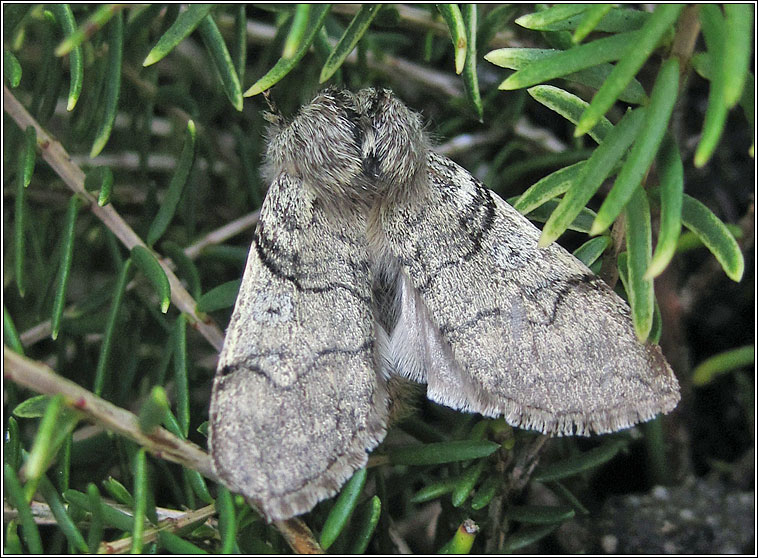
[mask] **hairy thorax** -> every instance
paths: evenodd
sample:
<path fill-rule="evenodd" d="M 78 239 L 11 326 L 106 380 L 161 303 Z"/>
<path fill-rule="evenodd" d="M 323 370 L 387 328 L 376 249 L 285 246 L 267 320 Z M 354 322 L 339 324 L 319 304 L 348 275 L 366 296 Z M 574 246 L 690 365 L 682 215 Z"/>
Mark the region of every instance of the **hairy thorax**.
<path fill-rule="evenodd" d="M 419 115 L 410 111 L 388 90 L 364 89 L 356 93 L 343 90 L 328 89 L 306 106 L 288 124 L 281 119 L 269 131 L 271 137 L 267 153 L 267 172 L 271 180 L 282 171 L 301 180 L 325 208 L 334 212 L 357 211 L 364 213 L 368 222 L 382 209 L 379 205 L 398 202 L 398 197 L 410 197 L 424 182 L 427 164 L 428 144 Z"/>

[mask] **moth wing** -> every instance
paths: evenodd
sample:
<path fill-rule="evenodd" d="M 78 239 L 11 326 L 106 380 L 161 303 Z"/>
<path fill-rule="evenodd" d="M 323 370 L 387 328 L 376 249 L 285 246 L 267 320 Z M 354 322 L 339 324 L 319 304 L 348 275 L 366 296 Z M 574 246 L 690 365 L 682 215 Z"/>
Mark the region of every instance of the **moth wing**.
<path fill-rule="evenodd" d="M 627 304 L 585 266 L 557 244 L 538 249 L 539 229 L 454 162 L 436 154 L 429 154 L 428 181 L 420 198 L 411 198 L 386 210 L 383 224 L 389 248 L 400 263 L 401 314 L 390 341 L 398 374 L 427 383 L 428 398 L 448 406 L 492 416 L 502 415 L 512 425 L 558 435 L 600 433 L 618 430 L 673 409 L 679 400 L 678 383 L 658 346 L 637 342 Z"/>
<path fill-rule="evenodd" d="M 329 217 L 298 180 L 282 172 L 273 183 L 265 199 L 214 381 L 211 401 L 209 444 L 216 473 L 229 487 L 242 494 L 270 520 L 287 518 L 310 510 L 319 501 L 336 493 L 340 486 L 367 461 L 367 452 L 384 438 L 388 406 L 385 381 L 376 371 L 374 319 L 371 308 L 371 286 L 364 228 L 352 221 Z"/>

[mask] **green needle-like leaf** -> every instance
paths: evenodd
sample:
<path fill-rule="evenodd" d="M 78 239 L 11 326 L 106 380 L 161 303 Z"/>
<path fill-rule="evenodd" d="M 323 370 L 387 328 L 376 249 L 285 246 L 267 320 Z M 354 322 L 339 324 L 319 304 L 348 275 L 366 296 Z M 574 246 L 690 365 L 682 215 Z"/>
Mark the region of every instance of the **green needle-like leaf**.
<path fill-rule="evenodd" d="M 655 250 L 648 269 L 645 274 L 644 279 L 652 279 L 662 273 L 675 254 L 681 231 L 682 221 L 682 210 L 684 182 L 683 177 L 683 166 L 678 147 L 673 137 L 665 136 L 657 157 L 657 165 L 660 182 L 660 227 Z"/>
<path fill-rule="evenodd" d="M 15 472 L 9 463 L 4 463 L 4 473 L 5 489 L 7 493 L 9 502 L 16 510 L 18 514 L 18 520 L 21 527 L 21 535 L 30 553 L 35 554 L 43 554 L 43 549 L 40 534 L 34 519 L 29 503 L 25 498 L 24 491 Z"/>
<path fill-rule="evenodd" d="M 193 554 L 207 554 L 207 551 L 188 541 L 166 530 L 158 531 L 158 539 L 161 546 L 172 554 L 182 555 Z"/>
<path fill-rule="evenodd" d="M 119 503 L 132 508 L 134 507 L 134 501 L 133 497 L 126 487 L 117 480 L 112 477 L 108 477 L 102 484 L 111 497 Z"/>
<path fill-rule="evenodd" d="M 17 417 L 22 418 L 41 418 L 48 407 L 51 397 L 47 395 L 37 395 L 25 400 L 20 403 L 13 409 L 12 414 Z"/>
<path fill-rule="evenodd" d="M 548 57 L 539 59 L 508 77 L 499 87 L 499 89 L 511 90 L 528 87 L 556 78 L 562 77 L 567 75 L 590 67 L 620 59 L 627 52 L 630 44 L 635 44 L 638 40 L 638 32 L 630 32 L 611 36 L 573 47 L 564 51 L 559 51 Z M 484 58 L 489 60 L 488 55 Z"/>
<path fill-rule="evenodd" d="M 87 545 L 90 553 L 95 553 L 103 537 L 104 532 L 103 523 L 102 499 L 96 485 L 90 482 L 87 486 L 87 495 L 91 512 L 90 525 L 87 540 Z"/>
<path fill-rule="evenodd" d="M 597 213 L 597 217 L 591 231 L 592 235 L 600 234 L 608 228 L 623 210 L 636 188 L 639 188 L 654 159 L 667 128 L 677 96 L 679 76 L 679 67 L 677 58 L 670 58 L 662 65 L 655 83 L 642 127 L 626 160 L 611 190 Z"/>
<path fill-rule="evenodd" d="M 141 448 L 137 452 L 134 459 L 134 488 L 133 490 L 135 503 L 133 520 L 131 554 L 141 554 L 144 545 L 143 536 L 144 532 L 147 506 L 147 496 L 148 484 L 147 473 L 146 452 L 145 448 Z"/>
<path fill-rule="evenodd" d="M 695 167 L 702 167 L 708 162 L 718 144 L 725 125 L 728 112 L 728 106 L 726 98 L 726 82 L 728 78 L 723 71 L 724 48 L 727 32 L 725 19 L 719 6 L 711 4 L 703 4 L 699 6 L 700 22 L 708 53 L 709 64 L 710 84 L 708 100 L 701 138 L 695 153 L 694 161 Z"/>
<path fill-rule="evenodd" d="M 389 452 L 389 459 L 393 464 L 410 465 L 430 465 L 469 460 L 488 456 L 495 452 L 501 446 L 493 442 L 485 440 L 478 441 L 474 440 L 464 440 L 460 441 L 443 442 L 394 448 Z"/>
<path fill-rule="evenodd" d="M 422 503 L 436 499 L 444 495 L 452 492 L 459 483 L 460 478 L 454 477 L 430 483 L 422 488 L 412 496 L 410 501 L 413 503 Z"/>
<path fill-rule="evenodd" d="M 306 53 L 312 44 L 328 13 L 330 8 L 330 4 L 319 4 L 312 7 L 310 14 L 307 31 L 298 51 L 290 58 L 280 58 L 273 68 L 257 81 L 244 93 L 244 97 L 248 97 L 256 95 L 268 89 L 278 82 L 292 70 Z"/>
<path fill-rule="evenodd" d="M 14 323 L 6 307 L 3 305 L 4 344 L 19 354 L 23 355 L 24 353 L 22 344 Z"/>
<path fill-rule="evenodd" d="M 699 201 L 685 194 L 683 198 L 682 215 L 682 223 L 697 236 L 713 254 L 719 262 L 729 278 L 737 282 L 741 281 L 744 271 L 744 258 L 734 237 L 724 223 L 709 209 Z"/>
<path fill-rule="evenodd" d="M 354 511 L 361 493 L 365 484 L 367 476 L 367 469 L 363 468 L 355 472 L 351 479 L 345 485 L 341 491 L 339 497 L 328 515 L 321 532 L 320 543 L 322 548 L 327 551 L 343 530 Z"/>
<path fill-rule="evenodd" d="M 54 430 L 59 427 L 58 420 L 63 404 L 63 396 L 59 394 L 50 399 L 40 423 L 34 443 L 24 467 L 27 484 L 25 488 L 26 497 L 29 502 L 36 490 L 40 478 L 45 472 L 52 460 L 57 447 L 53 447 Z"/>
<path fill-rule="evenodd" d="M 617 440 L 608 442 L 598 447 L 571 457 L 565 460 L 555 462 L 543 467 L 539 467 L 533 475 L 533 479 L 539 482 L 546 482 L 558 480 L 579 474 L 597 467 L 611 460 L 620 450 L 626 446 L 626 442 Z"/>
<path fill-rule="evenodd" d="M 235 17 L 234 38 L 231 50 L 232 57 L 236 71 L 240 84 L 244 83 L 244 75 L 247 58 L 247 29 L 246 25 L 247 21 L 246 17 L 245 4 L 238 4 Z"/>
<path fill-rule="evenodd" d="M 587 266 L 589 267 L 602 255 L 606 248 L 610 245 L 611 241 L 608 236 L 599 236 L 589 240 L 583 244 L 573 252 L 574 256 Z"/>
<path fill-rule="evenodd" d="M 352 20 L 334 48 L 331 52 L 321 71 L 319 79 L 319 83 L 323 83 L 330 79 L 359 42 L 382 7 L 382 4 L 370 4 L 362 6 Z"/>
<path fill-rule="evenodd" d="M 755 361 L 755 345 L 749 345 L 726 351 L 713 356 L 702 362 L 693 370 L 692 377 L 692 381 L 695 386 L 701 386 L 706 385 L 721 375 L 740 368 L 748 367 L 752 367 Z"/>
<path fill-rule="evenodd" d="M 524 506 L 509 506 L 504 516 L 510 519 L 523 523 L 536 524 L 548 524 L 559 523 L 575 516 L 575 512 L 573 508 L 566 506 L 549 506 L 528 505 Z"/>
<path fill-rule="evenodd" d="M 646 194 L 641 188 L 636 188 L 625 210 L 626 217 L 625 224 L 626 242 L 628 257 L 628 277 L 627 290 L 635 331 L 639 340 L 643 342 L 647 339 L 652 327 L 654 311 L 654 300 L 653 281 L 643 278 L 650 262 L 652 249 L 652 236 L 649 205 Z"/>
<path fill-rule="evenodd" d="M 124 531 L 132 531 L 134 524 L 133 517 L 101 501 L 102 521 L 108 525 Z M 63 498 L 71 504 L 90 512 L 99 511 L 91 507 L 89 496 L 79 491 L 70 489 L 63 492 Z"/>
<path fill-rule="evenodd" d="M 630 81 L 634 78 L 636 74 L 658 45 L 665 33 L 669 31 L 677 19 L 684 5 L 670 4 L 659 4 L 655 11 L 645 23 L 633 40 L 627 44 L 627 48 L 602 87 L 598 90 L 577 126 L 574 136 L 578 137 L 588 132 L 610 108 Z"/>
<path fill-rule="evenodd" d="M 210 13 L 200 23 L 198 28 L 205 46 L 228 99 L 240 113 L 243 109 L 243 99 L 241 85 L 230 54 L 219 30 Z"/>
<path fill-rule="evenodd" d="M 457 4 L 437 4 L 438 10 L 447 24 L 450 34 L 455 53 L 455 68 L 456 74 L 462 74 L 466 60 L 467 40 L 466 29 L 461 11 Z"/>
<path fill-rule="evenodd" d="M 483 471 L 486 464 L 486 460 L 482 459 L 467 468 L 458 480 L 452 492 L 451 500 L 454 507 L 460 507 L 466 500 L 472 491 Z"/>
<path fill-rule="evenodd" d="M 724 4 L 724 10 L 726 18 L 725 25 L 726 30 L 723 48 L 723 57 L 719 66 L 724 78 L 724 96 L 727 107 L 732 108 L 740 99 L 749 67 L 750 58 L 755 39 L 753 35 L 754 7 L 750 2 L 743 4 Z"/>
<path fill-rule="evenodd" d="M 547 536 L 559 527 L 560 523 L 554 523 L 546 525 L 532 526 L 525 527 L 507 537 L 502 552 L 509 554 L 534 543 Z"/>
<path fill-rule="evenodd" d="M 164 234 L 174 215 L 195 160 L 195 147 L 196 131 L 194 122 L 189 120 L 187 126 L 183 148 L 163 201 L 160 205 L 159 210 L 149 229 L 146 242 L 149 246 L 153 246 L 158 239 Z"/>
<path fill-rule="evenodd" d="M 375 495 L 364 506 L 365 510 L 361 515 L 362 520 L 357 528 L 353 530 L 351 534 L 354 542 L 350 554 L 364 554 L 378 524 L 381 513 L 381 500 Z"/>
<path fill-rule="evenodd" d="M 528 93 L 536 100 L 562 116 L 571 122 L 576 124 L 584 111 L 589 106 L 587 102 L 572 94 L 562 89 L 553 86 L 545 85 L 532 87 L 528 89 Z M 600 144 L 614 126 L 611 123 L 607 118 L 603 117 L 588 134 L 599 144 Z"/>
<path fill-rule="evenodd" d="M 485 480 L 477 490 L 471 501 L 471 505 L 472 509 L 477 510 L 484 508 L 491 502 L 501 485 L 501 480 L 497 474 L 493 474 L 485 479 Z"/>
<path fill-rule="evenodd" d="M 165 272 L 154 254 L 147 248 L 138 244 L 131 250 L 131 258 L 135 264 L 144 274 L 152 284 L 155 289 L 161 303 L 161 310 L 164 314 L 168 309 L 170 302 L 171 291 L 169 282 Z"/>
<path fill-rule="evenodd" d="M 188 290 L 195 300 L 201 295 L 201 282 L 199 270 L 193 261 L 189 258 L 178 244 L 170 241 L 165 241 L 161 243 L 162 252 L 171 258 L 176 266 L 179 277 L 186 281 Z"/>
<path fill-rule="evenodd" d="M 187 354 L 186 329 L 186 319 L 182 313 L 176 319 L 173 338 L 175 343 L 173 351 L 175 390 L 177 416 L 181 429 L 182 436 L 185 440 L 188 436 L 190 420 L 188 371 Z"/>
<path fill-rule="evenodd" d="M 568 225 L 567 230 L 572 230 L 584 233 L 588 233 L 596 215 L 595 212 L 585 207 L 583 207 L 575 219 Z M 559 200 L 552 199 L 535 209 L 525 215 L 529 220 L 546 223 L 559 204 Z M 508 203 L 516 203 L 517 197 L 507 199 Z"/>
<path fill-rule="evenodd" d="M 73 259 L 74 239 L 74 234 L 77 216 L 80 205 L 79 199 L 73 195 L 69 202 L 65 220 L 62 244 L 62 253 L 61 258 L 51 321 L 51 335 L 54 340 L 58 337 L 61 319 L 65 303 L 68 280 Z"/>
<path fill-rule="evenodd" d="M 25 292 L 25 273 L 24 266 L 26 258 L 26 237 L 25 224 L 27 208 L 25 203 L 26 193 L 26 188 L 24 182 L 24 176 L 27 163 L 28 154 L 28 149 L 23 149 L 19 155 L 16 179 L 16 197 L 14 203 L 14 265 L 15 281 L 20 295 L 23 297 Z"/>
<path fill-rule="evenodd" d="M 547 246 L 561 235 L 589 201 L 637 136 L 645 115 L 645 107 L 628 112 L 621 120 L 608 134 L 586 163 L 576 184 L 565 195 L 544 226 L 539 242 L 539 246 Z"/>
<path fill-rule="evenodd" d="M 141 431 L 149 434 L 164 422 L 169 406 L 169 401 L 163 386 L 154 386 L 149 396 L 141 406 L 138 416 L 138 423 Z"/>
<path fill-rule="evenodd" d="M 572 36 L 573 42 L 577 44 L 581 43 L 587 35 L 593 31 L 605 16 L 613 7 L 611 4 L 599 4 L 588 7 L 581 15 L 581 19 Z"/>
<path fill-rule="evenodd" d="M 220 554 L 233 554 L 236 542 L 235 537 L 235 509 L 232 497 L 228 489 L 219 485 L 218 494 L 215 503 L 218 514 L 218 520 L 219 534 L 221 539 Z"/>
<path fill-rule="evenodd" d="M 56 489 L 47 477 L 43 475 L 40 480 L 39 488 L 43 497 L 48 504 L 52 513 L 56 520 L 59 527 L 71 545 L 80 553 L 87 553 L 89 548 L 81 533 L 70 516 Z"/>
<path fill-rule="evenodd" d="M 578 30 L 587 17 L 587 13 L 595 7 L 590 5 L 564 5 L 558 4 L 545 10 L 525 15 L 517 19 L 516 23 L 528 29 L 553 32 Z M 641 10 L 624 8 L 613 8 L 595 25 L 594 30 L 603 32 L 616 33 L 636 30 L 640 28 L 649 17 L 649 13 Z"/>
<path fill-rule="evenodd" d="M 462 9 L 462 13 L 467 35 L 466 60 L 463 73 L 463 82 L 469 104 L 480 122 L 483 120 L 483 107 L 479 89 L 477 70 L 477 8 L 475 4 L 465 4 Z"/>
<path fill-rule="evenodd" d="M 550 200 L 563 194 L 571 188 L 576 182 L 581 174 L 586 161 L 580 161 L 580 162 L 558 170 L 543 178 L 526 190 L 518 199 L 513 207 L 525 215 L 544 204 Z"/>
<path fill-rule="evenodd" d="M 551 49 L 519 48 L 502 48 L 490 52 L 485 55 L 485 59 L 498 66 L 516 70 L 522 70 L 537 61 L 547 59 L 562 51 Z M 601 63 L 585 69 L 563 75 L 561 79 L 585 85 L 593 89 L 599 89 L 605 81 L 614 67 L 608 63 Z M 641 84 L 634 78 L 619 95 L 620 100 L 636 104 L 642 104 L 647 102 L 647 96 Z M 539 87 L 549 87 L 547 86 L 535 86 Z"/>
<path fill-rule="evenodd" d="M 156 63 L 167 55 L 183 40 L 192 33 L 192 32 L 209 13 L 214 4 L 189 4 L 186 9 L 180 13 L 172 25 L 168 28 L 148 54 L 143 63 L 145 67 Z"/>
<path fill-rule="evenodd" d="M 209 291 L 200 297 L 197 302 L 196 308 L 198 312 L 209 312 L 226 308 L 232 307 L 236 301 L 239 290 L 241 284 L 241 280 L 233 280 L 222 284 Z"/>
<path fill-rule="evenodd" d="M 528 29 L 541 30 L 557 30 L 553 27 L 556 23 L 563 22 L 588 10 L 589 5 L 566 4 L 564 5 L 556 5 L 542 11 L 537 12 L 524 15 L 515 20 L 515 23 Z"/>
<path fill-rule="evenodd" d="M 282 58 L 287 59 L 293 57 L 296 53 L 304 37 L 308 21 L 308 17 L 310 12 L 310 4 L 297 4 L 290 29 L 285 41 L 282 53 Z"/>
<path fill-rule="evenodd" d="M 95 167 L 86 173 L 84 185 L 86 190 L 91 191 L 98 191 L 98 206 L 103 207 L 109 203 L 112 192 L 114 179 L 113 173 L 109 167 Z"/>
<path fill-rule="evenodd" d="M 82 48 L 79 46 L 74 46 L 69 53 L 70 77 L 70 85 L 67 106 L 67 111 L 72 111 L 75 107 L 81 93 L 83 81 L 83 59 Z M 76 23 L 73 14 L 69 5 L 53 3 L 48 5 L 49 9 L 53 12 L 66 37 L 72 37 L 76 31 Z"/>
<path fill-rule="evenodd" d="M 104 95 L 104 109 L 90 154 L 91 159 L 96 157 L 103 149 L 107 143 L 111 133 L 116 116 L 121 86 L 121 80 L 122 74 L 121 70 L 123 53 L 123 15 L 120 11 L 115 14 L 113 21 L 109 23 L 108 34 L 108 61 L 106 67 L 106 71 Z"/>
<path fill-rule="evenodd" d="M 61 42 L 55 50 L 55 56 L 60 57 L 70 53 L 73 49 L 78 47 L 85 41 L 109 22 L 110 19 L 120 12 L 121 6 L 114 4 L 107 4 L 101 6 L 82 24 L 72 33 L 67 35 L 65 39 Z"/>
<path fill-rule="evenodd" d="M 120 271 L 117 282 L 114 289 L 113 299 L 110 310 L 96 369 L 93 387 L 93 392 L 97 395 L 101 395 L 104 386 L 106 369 L 121 305 L 131 267 L 132 260 L 130 259 L 125 262 Z"/>
<path fill-rule="evenodd" d="M 12 89 L 18 86 L 21 80 L 22 74 L 22 69 L 15 55 L 9 50 L 4 48 L 4 66 L 3 64 L 4 75 Z"/>
<path fill-rule="evenodd" d="M 36 152 L 37 146 L 36 133 L 36 129 L 31 125 L 26 128 L 24 136 L 24 150 L 22 156 L 21 170 L 24 187 L 28 187 L 31 181 L 35 167 L 37 154 Z"/>

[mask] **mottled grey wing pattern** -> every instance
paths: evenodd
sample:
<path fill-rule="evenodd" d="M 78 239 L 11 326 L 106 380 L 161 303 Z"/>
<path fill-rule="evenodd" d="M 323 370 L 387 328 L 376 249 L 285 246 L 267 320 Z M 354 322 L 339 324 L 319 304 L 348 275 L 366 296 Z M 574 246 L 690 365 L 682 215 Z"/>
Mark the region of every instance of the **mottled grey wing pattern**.
<path fill-rule="evenodd" d="M 673 409 L 679 398 L 677 381 L 657 346 L 640 344 L 636 339 L 627 304 L 585 266 L 556 243 L 546 248 L 538 248 L 539 229 L 459 166 L 440 155 L 429 154 L 428 188 L 417 198 L 389 207 L 384 216 L 384 230 L 390 249 L 400 262 L 401 317 L 391 342 L 398 373 L 428 383 L 428 398 L 446 405 L 491 416 L 503 415 L 510 424 L 557 435 L 600 433 L 618 430 Z"/>
<path fill-rule="evenodd" d="M 359 215 L 344 219 L 328 215 L 299 180 L 281 172 L 268 191 L 247 263 L 239 296 L 229 326 L 214 382 L 210 411 L 210 446 L 216 471 L 226 484 L 243 495 L 271 520 L 290 517 L 309 510 L 319 501 L 334 494 L 354 470 L 366 464 L 367 453 L 384 437 L 388 406 L 385 380 L 376 370 L 374 319 L 371 308 L 371 283 L 364 223 Z"/>

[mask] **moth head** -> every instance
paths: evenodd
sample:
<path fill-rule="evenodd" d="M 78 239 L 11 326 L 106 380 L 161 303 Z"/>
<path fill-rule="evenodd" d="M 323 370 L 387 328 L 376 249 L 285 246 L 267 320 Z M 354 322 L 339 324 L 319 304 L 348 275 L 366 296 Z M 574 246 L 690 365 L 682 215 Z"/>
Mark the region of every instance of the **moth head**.
<path fill-rule="evenodd" d="M 427 145 L 420 116 L 411 111 L 388 90 L 364 89 L 356 93 L 343 90 L 327 89 L 319 94 L 288 123 L 281 120 L 272 123 L 269 133 L 266 174 L 270 180 L 282 172 L 300 179 L 317 197 L 339 203 L 349 202 L 364 206 L 372 206 L 378 196 L 383 196 L 395 190 L 404 191 L 421 176 L 426 167 Z"/>

